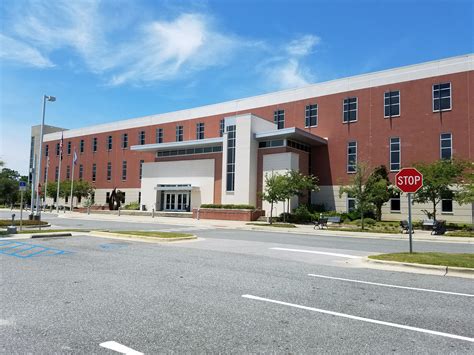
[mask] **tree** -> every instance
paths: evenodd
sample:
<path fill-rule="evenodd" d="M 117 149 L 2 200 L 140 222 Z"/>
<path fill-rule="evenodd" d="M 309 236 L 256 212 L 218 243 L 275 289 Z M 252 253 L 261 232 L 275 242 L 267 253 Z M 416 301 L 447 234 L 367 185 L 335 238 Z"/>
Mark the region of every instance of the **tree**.
<path fill-rule="evenodd" d="M 454 197 L 459 204 L 463 204 L 474 203 L 474 163 L 466 164 L 466 168 L 463 175 L 462 180 L 461 178 L 459 189 L 455 192 Z"/>
<path fill-rule="evenodd" d="M 423 187 L 414 194 L 414 201 L 418 203 L 432 203 L 432 211 L 425 211 L 426 214 L 436 220 L 437 206 L 440 201 L 444 198 L 456 196 L 456 192 L 455 187 L 462 182 L 462 178 L 467 165 L 465 162 L 457 160 L 440 160 L 433 163 L 425 163 L 415 164 L 415 166 L 423 175 Z"/>
<path fill-rule="evenodd" d="M 285 174 L 286 186 L 284 190 L 285 199 L 287 202 L 287 212 L 290 213 L 290 201 L 292 197 L 297 196 L 302 197 L 305 193 L 313 191 L 319 191 L 319 187 L 317 185 L 318 179 L 312 175 L 305 175 L 295 170 L 290 170 Z"/>
<path fill-rule="evenodd" d="M 80 180 L 76 182 L 75 181 L 73 188 L 73 196 L 79 199 L 83 197 L 85 198 L 89 197 L 93 193 L 95 189 L 92 184 L 87 181 Z"/>
<path fill-rule="evenodd" d="M 361 215 L 361 229 L 364 230 L 364 213 L 373 210 L 372 197 L 368 188 L 367 189 L 368 175 L 368 170 L 366 164 L 357 164 L 356 168 L 356 172 L 353 177 L 349 185 L 345 186 L 341 186 L 339 193 L 340 198 L 345 192 L 349 196 L 355 199 L 357 208 Z"/>
<path fill-rule="evenodd" d="M 261 194 L 261 198 L 265 201 L 269 202 L 271 206 L 270 213 L 270 224 L 272 224 L 273 214 L 273 207 L 274 203 L 285 200 L 286 196 L 287 182 L 285 175 L 275 174 L 272 173 L 271 175 L 267 173 L 265 176 L 265 190 Z"/>
<path fill-rule="evenodd" d="M 7 168 L 3 168 L 0 172 L 0 203 L 7 204 L 11 204 L 15 203 L 18 199 L 19 185 L 20 175 L 17 171 Z"/>
<path fill-rule="evenodd" d="M 386 166 L 382 165 L 374 169 L 374 170 L 368 178 L 366 186 L 369 197 L 369 199 L 373 204 L 375 208 L 375 215 L 377 221 L 381 221 L 382 215 L 382 208 L 383 204 L 389 201 L 394 195 L 394 189 L 389 180 L 387 171 Z"/>

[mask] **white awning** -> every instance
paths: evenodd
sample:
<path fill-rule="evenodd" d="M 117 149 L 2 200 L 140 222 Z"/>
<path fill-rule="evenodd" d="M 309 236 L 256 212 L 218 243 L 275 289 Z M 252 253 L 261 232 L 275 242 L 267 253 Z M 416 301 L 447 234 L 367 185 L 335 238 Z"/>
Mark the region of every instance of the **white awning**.
<path fill-rule="evenodd" d="M 196 140 L 191 140 L 175 142 L 159 143 L 141 145 L 137 145 L 131 146 L 131 150 L 138 151 L 151 151 L 155 152 L 160 151 L 177 149 L 200 148 L 210 147 L 215 146 L 222 145 L 223 141 L 223 137 L 218 137 L 216 138 L 211 138 Z"/>
<path fill-rule="evenodd" d="M 154 188 L 157 191 L 190 191 L 193 189 L 197 189 L 200 187 L 194 186 L 189 185 L 187 186 L 182 186 L 164 185 L 159 185 Z"/>
<path fill-rule="evenodd" d="M 328 142 L 327 139 L 310 133 L 304 130 L 294 127 L 281 129 L 258 133 L 255 134 L 255 138 L 259 141 L 271 140 L 280 139 L 288 139 L 300 142 L 305 143 L 312 146 L 321 145 L 327 145 Z"/>

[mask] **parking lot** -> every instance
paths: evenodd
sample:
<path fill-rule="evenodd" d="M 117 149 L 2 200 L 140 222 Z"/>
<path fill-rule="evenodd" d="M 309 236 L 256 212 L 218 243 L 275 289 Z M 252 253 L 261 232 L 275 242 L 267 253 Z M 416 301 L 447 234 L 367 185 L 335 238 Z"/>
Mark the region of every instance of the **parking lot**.
<path fill-rule="evenodd" d="M 472 279 L 403 273 L 351 266 L 351 261 L 370 252 L 310 246 L 294 245 L 283 234 L 271 242 L 262 234 L 260 241 L 231 238 L 231 231 L 215 231 L 197 241 L 168 244 L 159 244 L 81 236 L 32 240 L 0 241 L 0 259 L 2 274 L 1 351 L 7 353 L 114 353 L 134 350 L 138 353 L 189 352 L 195 353 L 212 352 L 359 353 L 411 352 L 422 353 L 473 353 L 474 324 L 471 313 L 474 297 Z"/>

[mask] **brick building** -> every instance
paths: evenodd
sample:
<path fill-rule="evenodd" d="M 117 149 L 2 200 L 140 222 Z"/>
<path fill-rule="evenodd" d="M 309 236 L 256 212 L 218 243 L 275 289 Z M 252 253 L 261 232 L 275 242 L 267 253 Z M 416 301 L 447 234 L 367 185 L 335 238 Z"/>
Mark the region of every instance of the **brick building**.
<path fill-rule="evenodd" d="M 325 82 L 309 86 L 185 110 L 65 131 L 61 178 L 70 178 L 74 148 L 78 156 L 74 179 L 90 180 L 96 187 L 95 204 L 104 204 L 114 186 L 124 192 L 126 203 L 139 201 L 143 209 L 183 211 L 207 203 L 235 203 L 256 205 L 268 211 L 269 207 L 259 199 L 258 192 L 262 190 L 266 173 L 295 169 L 318 177 L 321 190 L 309 196 L 312 203 L 325 205 L 327 209 L 351 210 L 355 202 L 346 196 L 339 197 L 339 187 L 349 180 L 357 162 L 363 162 L 372 167 L 384 164 L 388 169 L 392 180 L 397 170 L 417 162 L 428 162 L 453 157 L 473 161 L 474 97 L 474 54 L 456 57 Z M 58 175 L 60 131 L 44 135 L 44 152 L 49 155 L 48 182 L 54 182 Z M 472 222 L 473 205 L 460 206 L 447 198 L 442 201 L 442 219 L 465 222 Z M 405 219 L 407 206 L 403 195 L 390 201 L 384 208 L 384 219 Z M 422 210 L 428 206 L 414 205 L 415 218 L 423 218 Z M 277 204 L 275 212 L 281 214 L 283 206 Z M 46 181 L 43 170 L 41 181 Z"/>

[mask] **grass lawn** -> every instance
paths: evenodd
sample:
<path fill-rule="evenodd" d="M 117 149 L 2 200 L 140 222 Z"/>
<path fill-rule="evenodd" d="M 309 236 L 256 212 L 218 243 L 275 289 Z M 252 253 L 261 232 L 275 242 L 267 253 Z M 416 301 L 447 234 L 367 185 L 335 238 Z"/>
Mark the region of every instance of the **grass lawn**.
<path fill-rule="evenodd" d="M 145 237 L 160 238 L 179 238 L 192 237 L 193 235 L 194 234 L 184 233 L 165 232 L 155 231 L 106 231 L 112 233 L 128 235 Z"/>
<path fill-rule="evenodd" d="M 263 226 L 267 227 L 286 228 L 296 228 L 296 225 L 287 223 L 272 223 L 274 224 L 266 223 L 245 223 L 248 225 Z"/>
<path fill-rule="evenodd" d="M 461 237 L 474 238 L 474 231 L 458 230 L 460 231 L 450 231 L 445 234 L 446 236 L 451 237 Z"/>
<path fill-rule="evenodd" d="M 423 253 L 398 253 L 375 255 L 369 256 L 370 259 L 384 260 L 391 261 L 414 263 L 446 266 L 459 267 L 474 268 L 474 253 L 470 254 L 468 253 L 456 254 L 444 253 L 427 252 Z"/>
<path fill-rule="evenodd" d="M 45 221 L 39 221 L 29 220 L 27 219 L 22 221 L 22 225 L 25 226 L 33 226 L 46 225 L 49 223 Z M 11 225 L 11 219 L 0 219 L 0 227 L 6 227 Z M 14 225 L 19 226 L 20 224 L 20 220 L 15 218 Z"/>

